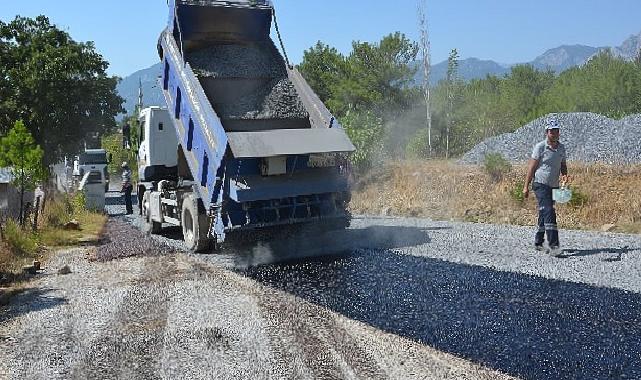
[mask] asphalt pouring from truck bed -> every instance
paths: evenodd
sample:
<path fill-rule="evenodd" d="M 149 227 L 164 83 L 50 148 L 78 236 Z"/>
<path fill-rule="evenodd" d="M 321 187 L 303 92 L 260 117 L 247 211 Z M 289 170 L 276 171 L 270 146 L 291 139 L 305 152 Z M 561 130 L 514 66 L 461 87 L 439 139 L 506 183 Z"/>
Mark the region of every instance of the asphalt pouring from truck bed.
<path fill-rule="evenodd" d="M 288 306 L 268 307 L 270 317 L 249 330 L 264 329 L 260 336 L 291 335 L 310 350 L 285 354 L 274 347 L 262 353 L 276 360 L 297 360 L 311 368 L 311 378 L 411 378 L 398 365 L 383 364 L 369 355 L 356 355 L 347 360 L 371 362 L 369 366 L 353 366 L 356 376 L 349 376 L 341 366 L 319 357 L 332 352 L 332 343 L 349 332 L 341 329 L 320 338 L 310 328 L 319 329 L 319 322 L 326 333 L 332 329 L 328 315 L 335 315 L 379 332 L 446 355 L 459 372 L 439 372 L 434 365 L 409 362 L 388 346 L 388 357 L 415 366 L 417 371 L 430 378 L 504 378 L 508 375 L 529 379 L 574 378 L 641 378 L 641 236 L 577 231 L 562 231 L 566 245 L 562 258 L 554 258 L 535 251 L 527 243 L 532 229 L 520 227 L 431 221 L 423 219 L 356 217 L 349 230 L 272 240 L 268 239 L 226 247 L 221 253 L 212 255 L 167 254 L 151 259 L 145 268 L 156 281 L 144 280 L 152 289 L 130 294 L 130 307 L 149 301 L 144 293 L 156 289 L 160 291 L 155 297 L 162 301 L 163 287 L 172 282 L 173 261 L 188 260 L 193 267 L 224 274 L 226 287 L 232 277 L 251 285 L 254 293 L 275 292 L 293 297 Z M 99 344 L 98 352 L 90 358 L 108 366 L 98 353 L 117 362 L 131 349 L 131 358 L 149 361 L 149 374 L 189 374 L 189 364 L 165 361 L 153 355 L 154 350 L 167 352 L 167 329 L 163 338 L 138 334 L 127 338 L 125 322 L 120 318 L 116 336 L 105 340 L 133 339 L 136 344 L 126 347 L 120 344 L 119 357 Z M 209 308 L 209 297 L 227 297 L 215 292 L 205 296 L 199 291 L 200 300 L 189 306 L 188 294 L 172 298 L 182 313 L 182 325 L 195 315 L 236 315 L 210 331 L 213 338 L 202 338 L 218 347 L 234 347 L 243 337 L 230 338 L 228 332 L 252 318 L 226 303 L 227 311 Z M 180 249 L 180 233 L 174 229 L 152 239 L 169 251 Z M 153 326 L 171 325 L 177 309 L 173 313 L 157 313 L 156 317 L 143 316 L 137 319 Z M 11 317 L 0 324 L 0 335 L 13 339 L 6 326 L 12 322 Z M 119 216 L 121 222 L 140 224 L 140 218 Z M 272 378 L 292 378 L 293 369 L 281 368 L 283 374 Z M 109 212 L 119 214 L 122 207 L 110 200 Z M 26 364 L 13 356 L 14 368 L 28 368 Z M 111 374 L 134 369 L 129 361 L 117 371 Z M 118 260 L 101 265 L 125 265 Z M 278 325 L 283 329 L 274 334 L 272 325 Z M 182 267 L 179 276 L 192 275 Z M 31 325 L 23 320 L 21 325 L 26 330 Z M 498 235 L 505 237 L 499 244 L 494 237 Z M 47 319 L 37 322 L 46 329 Z M 177 342 L 187 346 L 186 337 Z M 100 378 L 100 371 L 89 371 Z M 126 318 L 138 318 L 130 313 Z"/>

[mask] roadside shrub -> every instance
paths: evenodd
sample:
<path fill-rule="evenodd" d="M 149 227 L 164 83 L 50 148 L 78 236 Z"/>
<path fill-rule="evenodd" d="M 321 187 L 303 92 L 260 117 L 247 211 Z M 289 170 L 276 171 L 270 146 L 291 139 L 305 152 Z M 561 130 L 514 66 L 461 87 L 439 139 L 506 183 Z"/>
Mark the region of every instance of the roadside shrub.
<path fill-rule="evenodd" d="M 58 199 L 52 200 L 48 202 L 43 213 L 43 220 L 45 227 L 59 227 L 63 225 L 68 222 L 71 218 L 72 210 L 63 197 L 62 199 Z"/>
<path fill-rule="evenodd" d="M 406 154 L 407 158 L 412 159 L 423 159 L 429 157 L 429 150 L 428 133 L 427 129 L 421 128 L 423 129 L 418 130 L 415 135 L 411 138 L 407 144 L 406 149 Z"/>
<path fill-rule="evenodd" d="M 570 201 L 569 200 L 568 205 L 575 208 L 579 208 L 587 204 L 589 200 L 588 196 L 577 187 L 576 186 L 572 186 L 571 188 L 572 192 L 572 197 Z"/>
<path fill-rule="evenodd" d="M 516 201 L 519 202 L 523 202 L 525 199 L 523 191 L 524 183 L 522 182 L 518 182 L 514 184 L 513 185 L 509 192 L 511 198 Z"/>
<path fill-rule="evenodd" d="M 77 216 L 82 214 L 86 212 L 86 198 L 84 192 L 78 192 L 69 198 L 70 208 L 73 216 Z"/>
<path fill-rule="evenodd" d="M 351 110 L 340 120 L 347 134 L 357 149 L 350 157 L 351 162 L 357 170 L 366 170 L 370 168 L 381 158 L 383 150 L 383 120 L 370 111 L 359 111 Z"/>
<path fill-rule="evenodd" d="M 2 240 L 0 240 L 0 277 L 4 272 L 8 272 L 11 266 L 12 261 L 11 259 L 10 248 L 6 242 Z"/>
<path fill-rule="evenodd" d="M 83 192 L 78 192 L 73 195 L 65 195 L 49 202 L 48 202 L 43 214 L 44 227 L 59 227 L 70 221 L 79 217 L 87 213 L 85 196 Z"/>
<path fill-rule="evenodd" d="M 12 220 L 8 220 L 4 229 L 4 235 L 5 241 L 11 252 L 17 255 L 29 255 L 35 253 L 38 248 L 38 244 L 36 236 L 32 233 L 21 228 L 18 223 Z"/>
<path fill-rule="evenodd" d="M 499 153 L 488 153 L 485 157 L 484 164 L 484 168 L 486 172 L 495 183 L 501 181 L 505 173 L 509 172 L 511 170 L 511 166 L 510 162 L 506 159 Z"/>

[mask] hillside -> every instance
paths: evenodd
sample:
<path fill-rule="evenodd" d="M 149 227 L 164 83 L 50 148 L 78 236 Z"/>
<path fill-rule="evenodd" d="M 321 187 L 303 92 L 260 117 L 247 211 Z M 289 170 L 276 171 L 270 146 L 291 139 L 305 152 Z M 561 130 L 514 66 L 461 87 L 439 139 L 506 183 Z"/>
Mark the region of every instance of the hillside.
<path fill-rule="evenodd" d="M 124 107 L 130 115 L 134 111 L 138 99 L 139 87 L 142 83 L 143 99 L 144 106 L 160 105 L 164 105 L 164 100 L 162 94 L 157 86 L 158 80 L 162 72 L 162 66 L 160 62 L 150 67 L 136 72 L 125 78 L 118 84 L 117 89 L 119 95 L 125 99 Z"/>
<path fill-rule="evenodd" d="M 126 101 L 124 106 L 129 114 L 133 111 L 138 98 L 139 80 L 142 84 L 144 106 L 165 104 L 161 93 L 157 87 L 157 79 L 161 74 L 161 66 L 159 62 L 148 68 L 138 71 L 123 79 L 117 87 L 117 91 Z M 563 45 L 546 51 L 532 61 L 526 63 L 543 70 L 550 69 L 557 73 L 579 65 L 583 64 L 600 51 L 609 47 L 591 47 L 584 45 Z M 459 60 L 459 76 L 464 80 L 484 78 L 488 75 L 502 76 L 510 72 L 511 64 L 501 64 L 491 60 L 483 60 L 476 58 L 468 58 Z M 614 55 L 626 59 L 633 59 L 641 47 L 641 32 L 636 35 L 632 35 L 618 46 L 610 48 Z M 447 61 L 443 61 L 432 66 L 430 82 L 434 85 L 445 78 L 447 70 Z M 423 75 L 422 70 L 417 70 L 415 83 L 423 83 Z"/>

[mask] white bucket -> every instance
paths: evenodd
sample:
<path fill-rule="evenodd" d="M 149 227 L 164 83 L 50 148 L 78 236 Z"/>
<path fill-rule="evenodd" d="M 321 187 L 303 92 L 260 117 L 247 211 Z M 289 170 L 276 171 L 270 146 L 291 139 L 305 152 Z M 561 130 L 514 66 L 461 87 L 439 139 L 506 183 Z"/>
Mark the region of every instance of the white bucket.
<path fill-rule="evenodd" d="M 566 203 L 570 201 L 572 197 L 572 192 L 570 189 L 562 187 L 563 188 L 557 189 L 553 189 L 552 196 L 553 200 L 558 203 Z"/>

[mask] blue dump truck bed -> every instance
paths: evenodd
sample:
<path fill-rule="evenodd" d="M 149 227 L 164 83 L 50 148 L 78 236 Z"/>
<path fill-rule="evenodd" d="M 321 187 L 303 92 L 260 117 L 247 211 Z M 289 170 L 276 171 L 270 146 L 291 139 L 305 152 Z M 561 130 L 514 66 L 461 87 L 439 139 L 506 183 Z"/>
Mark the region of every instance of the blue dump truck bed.
<path fill-rule="evenodd" d="M 163 92 L 177 131 L 179 143 L 179 177 L 193 181 L 202 207 L 211 219 L 211 233 L 219 238 L 230 230 L 319 221 L 330 221 L 345 225 L 349 223 L 348 203 L 350 199 L 348 154 L 355 149 L 342 128 L 314 93 L 297 70 L 287 64 L 269 36 L 274 10 L 270 1 L 215 1 L 171 0 L 169 4 L 170 14 L 168 26 L 159 38 L 159 51 L 164 67 L 162 82 Z"/>

